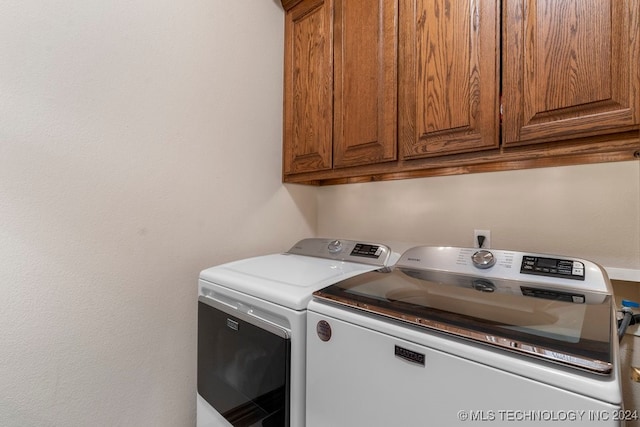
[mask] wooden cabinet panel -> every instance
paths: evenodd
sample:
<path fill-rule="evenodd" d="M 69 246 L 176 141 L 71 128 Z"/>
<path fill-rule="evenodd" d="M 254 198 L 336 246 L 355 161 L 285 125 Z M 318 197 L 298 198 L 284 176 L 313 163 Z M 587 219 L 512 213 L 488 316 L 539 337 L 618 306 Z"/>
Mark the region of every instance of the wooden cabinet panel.
<path fill-rule="evenodd" d="M 640 78 L 638 74 L 638 64 L 640 60 L 640 2 L 636 0 L 511 0 L 504 3 L 505 13 L 503 52 L 503 78 L 504 94 L 503 143 L 507 146 L 525 143 L 554 141 L 619 132 L 636 128 L 640 122 L 639 117 Z"/>
<path fill-rule="evenodd" d="M 285 174 L 332 169 L 332 160 L 333 63 L 332 56 L 332 18 L 333 0 L 301 1 L 286 12 L 285 24 L 284 141 L 283 161 Z"/>
<path fill-rule="evenodd" d="M 498 147 L 498 80 L 499 2 L 492 0 L 406 0 L 401 2 L 400 17 L 399 103 L 400 107 L 399 133 L 402 157 L 406 159 L 494 148 Z"/>
<path fill-rule="evenodd" d="M 313 184 L 333 184 L 577 164 L 640 159 L 640 0 L 281 0 L 286 11 L 285 32 L 283 181 Z M 502 88 L 503 115 L 498 107 Z"/>
<path fill-rule="evenodd" d="M 398 0 L 335 0 L 334 33 L 334 156 L 334 167 L 343 167 L 383 162 L 396 159 L 397 99 L 397 34 Z"/>

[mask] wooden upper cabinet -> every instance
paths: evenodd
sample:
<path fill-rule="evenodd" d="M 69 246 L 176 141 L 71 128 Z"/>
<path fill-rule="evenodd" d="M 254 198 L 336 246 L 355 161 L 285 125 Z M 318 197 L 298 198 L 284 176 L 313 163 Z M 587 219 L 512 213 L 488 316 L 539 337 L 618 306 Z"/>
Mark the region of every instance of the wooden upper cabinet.
<path fill-rule="evenodd" d="M 333 0 L 313 0 L 295 3 L 287 12 L 285 17 L 284 100 L 284 136 L 283 165 L 284 174 L 298 173 L 332 169 L 332 123 L 333 101 L 333 63 L 332 22 Z"/>
<path fill-rule="evenodd" d="M 499 2 L 494 0 L 402 0 L 400 12 L 399 93 L 399 135 L 402 158 L 407 159 L 495 148 L 499 145 L 499 125 L 498 104 L 499 82 Z"/>
<path fill-rule="evenodd" d="M 504 2 L 505 12 L 503 51 L 503 142 L 505 146 L 537 142 L 547 142 L 627 131 L 639 127 L 640 77 L 638 70 L 640 59 L 640 0 L 510 0 Z"/>
<path fill-rule="evenodd" d="M 283 181 L 316 184 L 328 184 L 546 166 L 628 160 L 640 157 L 640 0 L 281 0 L 285 13 Z"/>
<path fill-rule="evenodd" d="M 384 162 L 397 159 L 397 42 L 398 0 L 335 0 L 334 31 L 334 132 L 333 144 L 334 164 L 335 168 Z"/>

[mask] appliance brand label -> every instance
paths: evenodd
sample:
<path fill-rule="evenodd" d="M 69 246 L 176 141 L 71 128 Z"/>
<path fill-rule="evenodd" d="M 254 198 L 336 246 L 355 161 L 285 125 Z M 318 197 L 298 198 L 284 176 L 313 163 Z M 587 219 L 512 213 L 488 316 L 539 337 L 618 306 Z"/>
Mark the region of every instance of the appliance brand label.
<path fill-rule="evenodd" d="M 325 342 L 330 340 L 332 333 L 331 327 L 329 323 L 323 320 L 322 320 L 317 323 L 316 330 L 318 336 L 321 340 Z"/>
<path fill-rule="evenodd" d="M 395 355 L 403 359 L 412 363 L 418 364 L 425 367 L 425 362 L 426 358 L 424 354 L 413 351 L 396 345 L 395 348 Z"/>
<path fill-rule="evenodd" d="M 233 330 L 237 331 L 239 327 L 239 323 L 229 318 L 227 318 L 226 325 L 227 323 L 227 327 Z"/>

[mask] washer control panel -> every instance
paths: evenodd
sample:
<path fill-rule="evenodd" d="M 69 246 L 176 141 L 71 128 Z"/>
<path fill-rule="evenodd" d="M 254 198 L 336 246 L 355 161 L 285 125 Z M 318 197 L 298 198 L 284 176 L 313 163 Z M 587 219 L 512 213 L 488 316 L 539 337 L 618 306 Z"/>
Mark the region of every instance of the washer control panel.
<path fill-rule="evenodd" d="M 520 272 L 523 274 L 528 274 L 579 280 L 585 281 L 585 267 L 583 263 L 579 261 L 564 259 L 542 257 L 530 255 L 523 255 Z"/>
<path fill-rule="evenodd" d="M 528 286 L 537 289 L 541 288 L 569 292 L 569 299 L 573 299 L 573 291 L 577 290 L 576 295 L 582 295 L 587 290 L 595 292 L 611 293 L 611 287 L 606 271 L 596 264 L 587 260 L 558 255 L 495 249 L 489 251 L 476 248 L 441 247 L 429 246 L 417 246 L 404 252 L 394 267 L 405 271 L 421 272 L 425 271 L 432 275 L 438 273 L 441 277 L 437 280 L 446 281 L 448 276 L 466 276 L 476 279 L 483 279 L 495 284 L 502 281 L 510 281 L 510 283 L 519 283 L 514 292 L 520 293 L 520 286 Z M 490 288 L 481 284 L 475 288 L 490 293 Z M 541 297 L 552 297 L 552 295 L 539 295 Z M 554 299 L 559 295 L 553 295 Z"/>

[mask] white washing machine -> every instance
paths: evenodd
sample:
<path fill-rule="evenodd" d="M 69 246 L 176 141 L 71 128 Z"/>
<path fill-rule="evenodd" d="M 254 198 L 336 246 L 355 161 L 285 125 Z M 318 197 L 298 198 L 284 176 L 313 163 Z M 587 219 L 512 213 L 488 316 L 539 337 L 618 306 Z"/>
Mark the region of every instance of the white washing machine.
<path fill-rule="evenodd" d="M 261 256 L 220 265 L 202 271 L 199 278 L 197 392 L 197 427 L 285 426 L 302 427 L 305 421 L 305 386 L 306 308 L 313 292 L 344 279 L 392 265 L 400 257 L 385 245 L 356 241 L 313 238 L 300 241 L 286 253 Z"/>
<path fill-rule="evenodd" d="M 391 272 L 372 272 L 342 281 L 316 292 L 308 307 L 306 427 L 372 427 L 434 425 L 438 426 L 507 425 L 527 426 L 554 425 L 566 421 L 573 425 L 620 426 L 637 412 L 623 411 L 615 314 L 611 285 L 604 270 L 589 261 L 564 257 L 499 250 L 491 251 L 463 248 L 437 247 L 418 247 L 406 251 Z"/>

